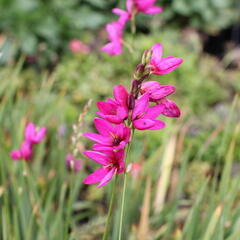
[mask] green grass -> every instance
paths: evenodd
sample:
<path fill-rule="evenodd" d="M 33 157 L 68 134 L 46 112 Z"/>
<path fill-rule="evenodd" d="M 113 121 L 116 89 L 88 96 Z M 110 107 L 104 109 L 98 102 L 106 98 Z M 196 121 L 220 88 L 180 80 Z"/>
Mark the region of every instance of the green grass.
<path fill-rule="evenodd" d="M 95 115 L 95 101 L 111 96 L 112 86 L 120 82 L 129 85 L 129 80 L 138 57 L 129 60 L 127 55 L 113 58 L 104 57 L 93 54 L 89 56 L 66 56 L 51 75 L 44 73 L 39 74 L 30 69 L 22 69 L 23 59 L 13 66 L 5 66 L 0 69 L 0 124 L 1 128 L 0 143 L 0 239 L 7 240 L 63 240 L 101 239 L 107 214 L 107 208 L 111 193 L 111 183 L 102 189 L 98 189 L 94 186 L 83 186 L 82 179 L 98 165 L 83 157 L 81 152 L 77 155 L 83 159 L 83 169 L 77 174 L 72 174 L 65 167 L 65 156 L 74 150 L 70 139 L 73 134 L 72 125 L 77 124 L 78 118 L 89 98 L 93 99 L 93 104 L 85 116 L 79 132 L 83 132 L 93 129 L 92 119 Z M 163 77 L 161 81 L 167 84 L 175 84 L 178 90 L 174 98 L 180 104 L 183 114 L 179 120 L 166 119 L 167 126 L 165 130 L 150 132 L 137 132 L 129 159 L 143 165 L 138 177 L 128 176 L 126 203 L 123 222 L 123 239 L 144 239 L 175 240 L 239 240 L 240 212 L 239 200 L 240 196 L 239 154 L 239 98 L 231 93 L 237 91 L 235 85 L 225 79 L 229 72 L 220 67 L 222 73 L 209 71 L 218 61 L 191 49 L 187 45 L 176 43 L 178 37 L 171 33 L 162 33 L 160 40 L 168 44 L 166 35 L 171 36 L 169 46 L 176 42 L 174 53 L 186 59 L 186 64 L 173 73 Z M 27 163 L 22 161 L 13 162 L 8 155 L 11 150 L 18 148 L 23 138 L 24 127 L 29 120 L 40 126 L 46 125 L 48 129 L 46 139 L 34 148 L 34 157 Z M 110 239 L 117 239 L 120 211 L 121 190 L 119 187 L 113 207 L 115 211 L 111 221 Z M 138 44 L 141 49 L 151 45 L 158 37 L 149 38 L 141 35 Z M 91 143 L 79 135 L 80 149 L 89 148 Z M 59 135 L 59 127 L 65 127 L 65 135 Z M 223 115 L 219 114 L 216 106 L 224 107 Z M 123 178 L 120 174 L 117 185 L 121 186 Z M 128 60 L 126 66 L 118 63 Z"/>

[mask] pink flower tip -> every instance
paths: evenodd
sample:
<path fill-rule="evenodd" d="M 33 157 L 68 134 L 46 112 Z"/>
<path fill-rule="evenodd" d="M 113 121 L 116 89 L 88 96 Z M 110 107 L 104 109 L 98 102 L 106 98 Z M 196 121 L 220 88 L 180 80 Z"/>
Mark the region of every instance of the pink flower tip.
<path fill-rule="evenodd" d="M 85 44 L 83 43 L 78 39 L 72 39 L 69 44 L 69 48 L 71 52 L 75 53 L 79 53 L 88 54 L 90 52 L 90 48 Z"/>

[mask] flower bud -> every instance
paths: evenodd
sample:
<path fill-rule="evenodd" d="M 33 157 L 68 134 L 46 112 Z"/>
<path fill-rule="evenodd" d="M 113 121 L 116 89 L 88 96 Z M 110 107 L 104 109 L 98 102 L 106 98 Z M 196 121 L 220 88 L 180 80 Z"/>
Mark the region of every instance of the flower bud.
<path fill-rule="evenodd" d="M 133 95 L 131 93 L 128 98 L 128 106 L 129 110 L 132 110 L 134 108 L 135 104 L 135 99 Z"/>
<path fill-rule="evenodd" d="M 148 65 L 151 59 L 152 55 L 152 50 L 145 50 L 142 57 L 142 65 L 146 66 L 147 65 Z"/>
<path fill-rule="evenodd" d="M 146 67 L 142 64 L 138 64 L 136 67 L 136 69 L 134 75 L 134 79 L 138 80 L 142 78 L 144 74 L 145 68 Z"/>

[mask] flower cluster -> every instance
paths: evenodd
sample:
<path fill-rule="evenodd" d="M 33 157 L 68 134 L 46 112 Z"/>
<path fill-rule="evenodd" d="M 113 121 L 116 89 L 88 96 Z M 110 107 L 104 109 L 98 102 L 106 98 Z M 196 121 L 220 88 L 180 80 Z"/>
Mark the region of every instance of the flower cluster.
<path fill-rule="evenodd" d="M 141 12 L 147 14 L 151 14 L 149 15 L 160 13 L 163 9 L 157 6 L 154 6 L 156 0 L 127 0 L 126 5 L 127 11 L 122 10 L 122 9 L 115 8 L 111 11 L 115 14 L 119 16 L 119 19 L 110 23 L 106 25 L 106 30 L 108 34 L 108 37 L 109 43 L 108 43 L 102 47 L 101 51 L 106 52 L 111 56 L 118 55 L 122 53 L 123 35 L 123 33 L 126 23 L 131 20 L 134 19 L 137 14 Z"/>
<path fill-rule="evenodd" d="M 151 75 L 160 75 L 170 73 L 180 65 L 183 61 L 181 58 L 169 57 L 162 58 L 162 45 L 157 42 L 151 49 L 144 52 L 141 64 L 137 65 L 132 82 L 130 92 L 121 84 L 114 87 L 113 93 L 114 99 L 110 98 L 105 101 L 100 101 L 96 103 L 99 110 L 98 117 L 93 120 L 98 133 L 85 133 L 84 136 L 95 142 L 92 150 L 83 151 L 85 155 L 96 162 L 103 165 L 83 180 L 85 184 L 92 184 L 99 183 L 98 187 L 102 187 L 110 181 L 114 174 L 119 174 L 125 171 L 124 156 L 125 150 L 130 141 L 135 129 L 142 130 L 158 130 L 165 127 L 165 123 L 157 119 L 160 115 L 170 117 L 180 117 L 180 111 L 177 105 L 171 100 L 167 99 L 168 96 L 175 92 L 175 87 L 171 85 L 162 85 L 155 81 L 148 81 Z"/>
<path fill-rule="evenodd" d="M 17 160 L 23 159 L 27 161 L 32 157 L 33 150 L 33 146 L 34 144 L 38 144 L 45 136 L 46 132 L 46 128 L 44 127 L 43 127 L 38 130 L 34 124 L 30 122 L 31 123 L 28 123 L 25 129 L 25 136 L 24 141 L 23 141 L 19 150 L 15 150 L 10 153 L 11 158 L 16 161 Z"/>

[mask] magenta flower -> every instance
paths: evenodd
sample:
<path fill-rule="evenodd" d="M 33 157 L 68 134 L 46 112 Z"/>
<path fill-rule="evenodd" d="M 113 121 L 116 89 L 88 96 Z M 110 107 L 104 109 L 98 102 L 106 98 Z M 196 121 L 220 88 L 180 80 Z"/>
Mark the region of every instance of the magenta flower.
<path fill-rule="evenodd" d="M 100 151 L 102 150 L 123 149 L 130 139 L 130 128 L 126 127 L 123 123 L 114 126 L 112 125 L 107 121 L 99 118 L 95 118 L 94 121 L 95 125 L 97 129 L 100 134 L 92 133 L 84 133 L 84 136 L 97 143 L 99 143 L 94 145 L 94 150 Z"/>
<path fill-rule="evenodd" d="M 80 171 L 82 167 L 82 163 L 81 159 L 75 159 L 73 155 L 74 154 L 68 154 L 66 158 L 66 164 L 67 168 L 72 170 L 77 173 L 78 172 Z"/>
<path fill-rule="evenodd" d="M 162 113 L 164 109 L 164 105 L 162 105 L 162 104 L 151 107 L 147 106 L 149 105 L 149 94 L 145 93 L 137 100 L 135 106 L 133 110 L 132 119 L 134 128 L 141 130 L 157 130 L 161 129 L 165 127 L 165 123 L 159 120 L 155 119 Z"/>
<path fill-rule="evenodd" d="M 44 127 L 43 127 L 38 130 L 37 129 L 34 124 L 30 122 L 27 126 L 25 130 L 25 140 L 26 140 L 31 143 L 36 144 L 40 142 L 45 136 L 46 132 L 46 128 Z"/>
<path fill-rule="evenodd" d="M 116 99 L 109 99 L 105 102 L 101 101 L 97 102 L 97 106 L 100 111 L 101 112 L 97 112 L 98 115 L 108 121 L 115 124 L 119 124 L 123 122 L 128 116 L 128 107 L 127 103 L 129 94 L 128 93 L 126 89 L 123 85 L 118 85 L 114 87 L 114 98 Z"/>
<path fill-rule="evenodd" d="M 144 83 L 143 83 L 140 90 L 141 94 L 143 94 L 147 92 L 149 95 L 149 99 L 154 102 L 161 99 L 166 97 L 170 95 L 175 92 L 175 87 L 171 85 L 162 85 L 158 82 L 154 81 L 148 81 Z"/>
<path fill-rule="evenodd" d="M 32 146 L 30 142 L 29 144 L 29 142 L 25 140 L 21 145 L 21 146 L 20 150 L 16 150 L 11 152 L 10 155 L 12 159 L 16 161 L 17 160 L 23 159 L 27 161 L 32 157 Z"/>
<path fill-rule="evenodd" d="M 160 13 L 163 9 L 157 6 L 154 6 L 156 0 L 127 0 L 127 7 L 128 11 L 131 15 L 132 16 L 134 12 L 138 13 L 140 12 L 151 15 Z"/>
<path fill-rule="evenodd" d="M 91 159 L 100 164 L 104 166 L 99 168 L 94 172 L 84 179 L 83 182 L 85 184 L 92 184 L 99 183 L 98 187 L 100 188 L 101 187 L 107 184 L 112 178 L 114 174 L 119 174 L 123 172 L 125 168 L 124 163 L 124 149 L 123 151 L 122 149 L 117 152 L 113 151 L 105 151 L 101 152 L 91 151 L 84 151 L 84 154 Z"/>
<path fill-rule="evenodd" d="M 117 15 L 119 15 L 119 17 L 118 21 L 122 26 L 123 27 L 126 25 L 127 21 L 131 20 L 130 19 L 130 14 L 127 12 L 123 10 L 118 8 L 114 8 L 113 10 L 112 8 L 112 12 Z"/>
<path fill-rule="evenodd" d="M 150 101 L 156 102 L 157 104 L 162 106 L 163 107 L 162 114 L 169 117 L 179 117 L 180 115 L 180 110 L 174 101 L 166 99 L 166 97 L 175 92 L 175 87 L 171 85 L 159 85 L 161 84 L 155 81 L 149 81 L 142 84 L 140 91 L 142 94 L 147 93 L 149 94 L 149 97 Z"/>
<path fill-rule="evenodd" d="M 69 49 L 74 53 L 81 53 L 88 54 L 90 51 L 89 47 L 85 44 L 83 43 L 78 39 L 72 39 L 69 44 Z"/>
<path fill-rule="evenodd" d="M 101 49 L 102 52 L 107 52 L 110 56 L 119 55 L 122 53 L 122 43 L 123 27 L 122 23 L 118 22 L 119 21 L 115 21 L 106 25 L 106 30 L 108 34 L 108 39 L 110 42 L 103 46 Z"/>
<path fill-rule="evenodd" d="M 170 56 L 168 57 L 162 58 L 162 45 L 159 43 L 157 43 L 152 46 L 152 56 L 150 62 L 151 70 L 152 74 L 161 75 L 169 73 L 176 69 L 183 61 L 183 59 Z"/>

